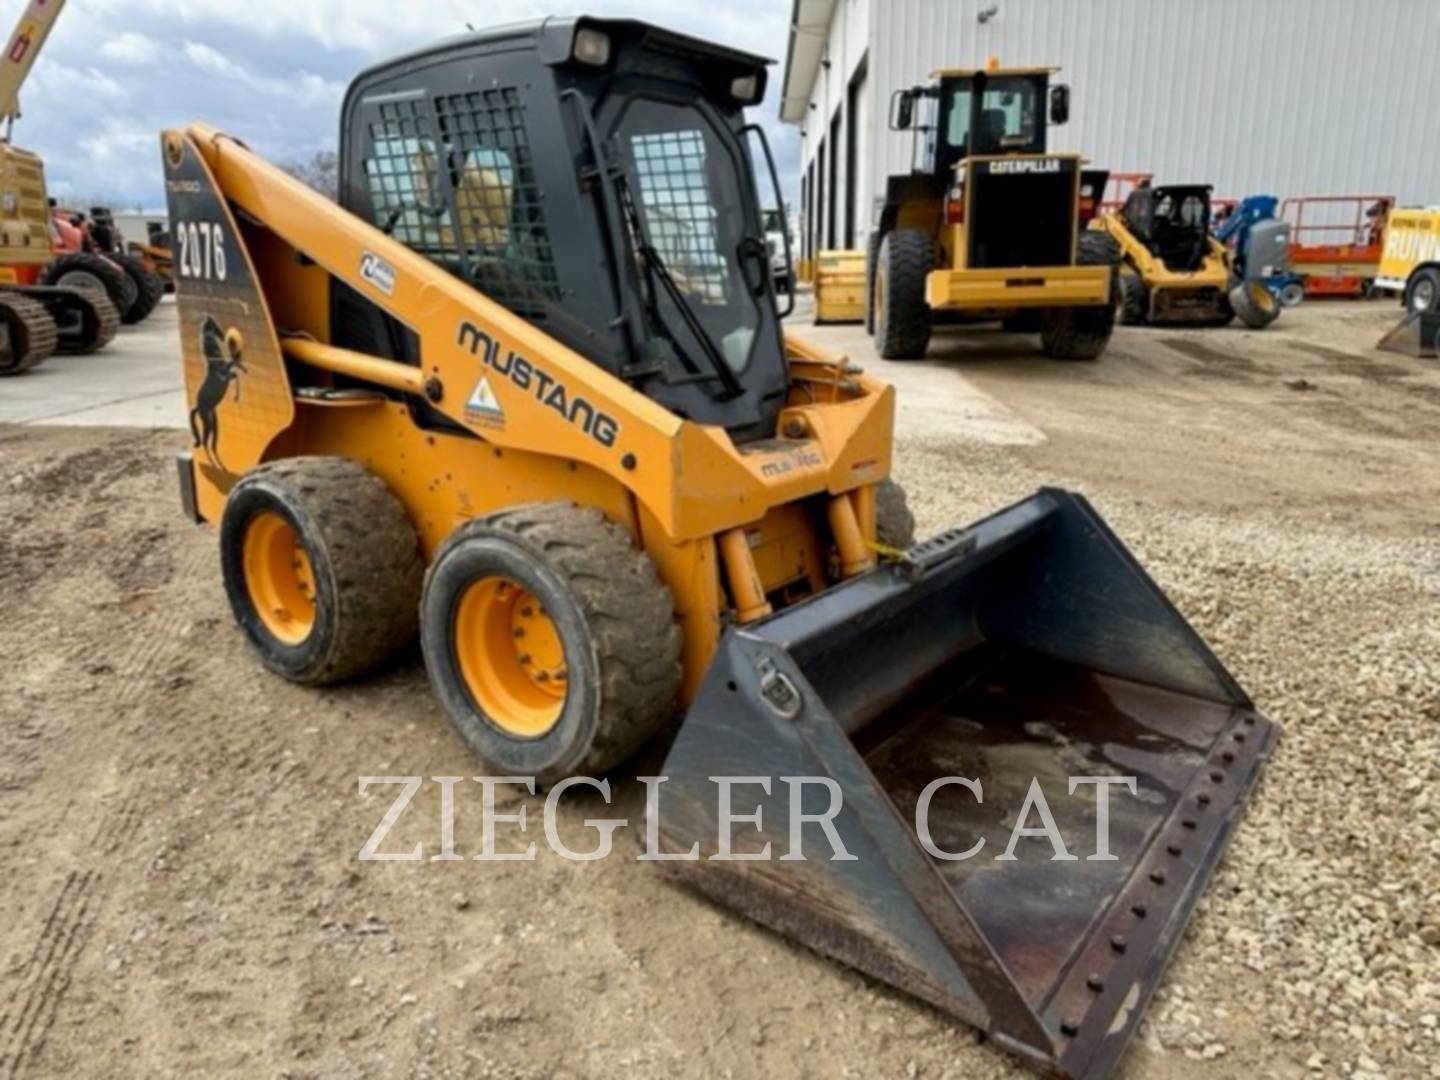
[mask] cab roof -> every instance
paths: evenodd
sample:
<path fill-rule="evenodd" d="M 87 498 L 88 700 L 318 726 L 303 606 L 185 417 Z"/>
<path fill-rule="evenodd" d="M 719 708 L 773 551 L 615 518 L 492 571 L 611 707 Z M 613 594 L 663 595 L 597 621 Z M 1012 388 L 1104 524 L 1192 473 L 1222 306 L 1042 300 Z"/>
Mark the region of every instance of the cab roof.
<path fill-rule="evenodd" d="M 1049 75 L 1056 74 L 1062 69 L 1057 66 L 1029 67 L 982 69 L 938 69 L 929 76 L 933 79 L 973 77 L 979 73 L 992 77 L 1003 76 L 1023 76 L 1044 74 Z"/>

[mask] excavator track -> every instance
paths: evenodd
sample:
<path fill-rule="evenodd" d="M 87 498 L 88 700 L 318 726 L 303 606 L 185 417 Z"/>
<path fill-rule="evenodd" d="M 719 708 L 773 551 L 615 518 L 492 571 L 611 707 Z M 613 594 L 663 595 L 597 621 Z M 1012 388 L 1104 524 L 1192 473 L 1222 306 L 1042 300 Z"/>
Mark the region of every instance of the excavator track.
<path fill-rule="evenodd" d="M 59 337 L 57 326 L 43 305 L 30 298 L 13 294 L 0 294 L 0 325 L 3 329 L 3 340 L 0 344 L 0 376 L 17 375 L 35 368 L 56 351 Z"/>
<path fill-rule="evenodd" d="M 121 326 L 121 314 L 106 295 L 96 290 L 75 289 L 57 286 L 6 287 L 3 291 L 4 298 L 20 297 L 41 305 L 49 315 L 58 332 L 58 342 L 55 351 L 65 354 L 80 355 L 96 352 L 113 340 Z"/>

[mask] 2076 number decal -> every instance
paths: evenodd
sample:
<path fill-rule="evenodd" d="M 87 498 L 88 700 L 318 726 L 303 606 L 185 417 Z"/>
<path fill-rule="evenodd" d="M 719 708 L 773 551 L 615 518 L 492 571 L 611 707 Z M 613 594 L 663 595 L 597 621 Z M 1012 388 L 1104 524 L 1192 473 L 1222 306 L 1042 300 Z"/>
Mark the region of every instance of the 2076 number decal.
<path fill-rule="evenodd" d="M 227 272 L 226 257 L 223 229 L 218 222 L 190 222 L 180 221 L 176 230 L 179 246 L 178 271 L 182 277 L 206 280 L 225 281 Z"/>

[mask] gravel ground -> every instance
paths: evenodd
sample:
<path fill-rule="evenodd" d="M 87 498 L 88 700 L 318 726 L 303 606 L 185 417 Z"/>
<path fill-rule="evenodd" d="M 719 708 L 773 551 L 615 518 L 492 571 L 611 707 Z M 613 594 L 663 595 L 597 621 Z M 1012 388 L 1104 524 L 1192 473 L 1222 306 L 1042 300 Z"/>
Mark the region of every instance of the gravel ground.
<path fill-rule="evenodd" d="M 468 775 L 472 764 L 432 702 L 416 658 L 357 685 L 310 692 L 262 675 L 228 620 L 209 537 L 180 520 L 172 487 L 176 433 L 0 428 L 0 656 L 0 912 L 0 1075 L 549 1076 L 1021 1077 L 1029 1074 L 942 1015 L 711 907 L 626 858 L 582 865 L 544 856 L 536 864 L 356 863 L 355 855 L 389 800 L 356 796 L 358 775 Z M 1433 494 L 1440 471 L 1440 377 L 1435 366 L 1369 352 L 1385 313 L 1316 307 L 1275 335 L 1123 333 L 1100 365 L 968 359 L 961 344 L 938 343 L 946 362 L 1049 437 L 1043 444 L 1001 448 L 929 428 L 900 434 L 895 472 L 910 490 L 922 532 L 973 518 L 1053 482 L 1083 490 L 1283 732 L 1279 747 L 1122 1069 L 1126 1077 L 1440 1077 L 1440 806 L 1440 523 Z M 432 844 L 437 798 L 423 793 L 391 845 Z M 580 798 L 564 816 L 561 834 L 579 845 L 603 805 Z M 639 816 L 638 786 L 619 777 L 615 816 Z M 464 804 L 456 835 L 474 840 L 474 805 Z M 655 749 L 634 764 L 640 774 L 659 763 Z"/>

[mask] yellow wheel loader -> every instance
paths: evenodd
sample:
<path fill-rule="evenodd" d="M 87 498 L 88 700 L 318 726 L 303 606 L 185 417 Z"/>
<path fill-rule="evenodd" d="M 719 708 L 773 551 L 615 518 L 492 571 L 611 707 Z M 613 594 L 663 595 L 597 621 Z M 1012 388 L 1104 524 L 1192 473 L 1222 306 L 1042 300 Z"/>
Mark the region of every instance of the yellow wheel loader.
<path fill-rule="evenodd" d="M 1212 235 L 1209 185 L 1176 185 L 1151 188 L 1147 182 L 1130 192 L 1120 210 L 1099 216 L 1091 230 L 1112 238 L 1119 245 L 1123 260 L 1120 272 L 1120 320 L 1127 325 L 1184 323 L 1224 326 L 1238 315 L 1249 328 L 1262 329 L 1279 317 L 1280 305 L 1273 293 L 1260 280 L 1234 281 L 1231 252 Z"/>
<path fill-rule="evenodd" d="M 986 1029 L 1000 1046 L 1053 1073 L 1099 1077 L 1119 1059 L 1257 778 L 1275 730 L 1083 498 L 1055 489 L 916 545 L 903 491 L 890 480 L 894 394 L 884 383 L 782 331 L 761 221 L 756 168 L 778 189 L 762 130 L 744 119 L 765 93 L 766 61 L 639 23 L 568 17 L 474 33 L 370 69 L 343 100 L 340 206 L 325 200 L 230 137 L 202 124 L 163 133 L 164 170 L 174 226 L 180 333 L 194 447 L 178 461 L 185 510 L 218 531 L 224 587 L 237 620 L 265 666 L 308 685 L 363 676 L 419 635 L 432 689 L 462 739 L 494 774 L 555 780 L 613 769 L 683 710 L 652 819 L 662 869 L 736 909 Z M 1053 842 L 1087 855 L 1057 861 L 1051 840 L 1003 833 L 1032 789 L 1049 793 Z M 1099 804 L 1095 779 L 1115 775 L 1133 791 Z M 1095 842 L 1100 813 L 1108 816 L 1108 852 Z"/>
<path fill-rule="evenodd" d="M 923 358 L 936 321 L 1003 322 L 1007 331 L 1039 333 L 1044 354 L 1058 359 L 1094 360 L 1104 352 L 1115 323 L 1117 248 L 1108 237 L 1083 227 L 1105 187 L 1105 173 L 1084 171 L 1080 155 L 1047 153 L 1047 124 L 1068 121 L 1069 87 L 1050 84 L 1053 68 L 1002 69 L 994 65 L 984 70 L 937 71 L 930 85 L 897 92 L 892 102 L 891 128 L 915 131 L 912 172 L 890 177 L 877 227 L 868 240 L 866 324 L 883 359 Z"/>

